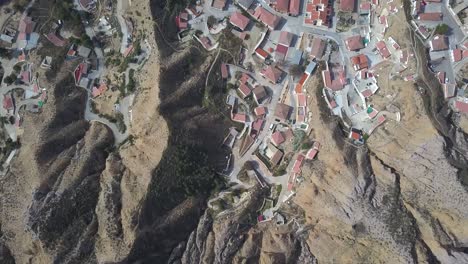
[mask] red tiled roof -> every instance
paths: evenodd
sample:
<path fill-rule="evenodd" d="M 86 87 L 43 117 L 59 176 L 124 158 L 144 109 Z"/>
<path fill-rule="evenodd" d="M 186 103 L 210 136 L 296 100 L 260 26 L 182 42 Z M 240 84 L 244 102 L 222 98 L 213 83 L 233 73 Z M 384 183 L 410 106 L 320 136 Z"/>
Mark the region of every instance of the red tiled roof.
<path fill-rule="evenodd" d="M 214 0 L 212 5 L 214 6 L 212 7 L 222 10 L 225 8 L 226 2 L 225 0 Z"/>
<path fill-rule="evenodd" d="M 236 11 L 237 12 L 232 13 L 232 14 L 230 17 L 230 23 L 237 27 L 243 31 L 247 26 L 249 24 L 250 20 L 249 18 Z"/>
<path fill-rule="evenodd" d="M 300 9 L 300 5 L 301 1 L 299 0 L 290 0 L 289 7 L 289 13 L 294 16 L 295 16 L 299 15 Z"/>
<path fill-rule="evenodd" d="M 456 62 L 461 61 L 463 57 L 462 50 L 460 49 L 454 49 L 453 52 L 454 61 Z"/>
<path fill-rule="evenodd" d="M 288 51 L 288 47 L 280 44 L 279 43 L 276 47 L 276 53 L 279 53 L 283 55 L 284 56 L 286 55 Z"/>
<path fill-rule="evenodd" d="M 266 107 L 260 106 L 258 108 L 257 106 L 254 110 L 255 114 L 258 116 L 262 116 L 266 114 Z"/>
<path fill-rule="evenodd" d="M 455 108 L 460 112 L 464 113 L 468 113 L 468 103 L 461 101 L 456 100 L 455 103 Z"/>
<path fill-rule="evenodd" d="M 383 15 L 379 17 L 379 23 L 383 25 L 388 26 L 387 17 Z"/>
<path fill-rule="evenodd" d="M 286 31 L 281 31 L 278 43 L 288 47 L 291 46 L 292 41 L 294 36 L 295 35 L 291 33 Z"/>
<path fill-rule="evenodd" d="M 31 34 L 33 30 L 34 24 L 31 17 L 27 16 L 25 16 L 22 20 L 21 18 L 19 25 L 18 30 L 20 33 Z"/>
<path fill-rule="evenodd" d="M 351 61 L 355 70 L 359 70 L 363 69 L 368 68 L 368 59 L 366 55 L 362 54 L 355 56 L 351 58 Z"/>
<path fill-rule="evenodd" d="M 51 43 L 58 47 L 62 47 L 66 45 L 67 41 L 62 38 L 56 35 L 56 34 L 52 32 L 48 34 L 47 33 L 46 37 Z"/>
<path fill-rule="evenodd" d="M 277 165 L 279 163 L 283 155 L 283 152 L 277 149 L 275 153 L 271 159 L 270 160 L 273 166 Z"/>
<path fill-rule="evenodd" d="M 281 19 L 282 18 L 271 13 L 262 7 L 260 6 L 256 8 L 254 13 L 253 16 L 257 19 L 262 22 L 266 25 L 270 27 L 271 29 L 275 29 L 276 27 L 279 23 Z"/>
<path fill-rule="evenodd" d="M 240 82 L 245 84 L 251 77 L 250 76 L 250 75 L 244 72 L 245 73 L 242 73 L 240 80 Z"/>
<path fill-rule="evenodd" d="M 288 105 L 282 103 L 278 103 L 275 110 L 274 116 L 281 120 L 282 121 L 284 121 L 288 119 L 291 111 L 292 107 Z"/>
<path fill-rule="evenodd" d="M 371 5 L 370 2 L 365 2 L 360 4 L 360 9 L 362 10 L 369 11 L 371 9 Z"/>
<path fill-rule="evenodd" d="M 297 174 L 301 172 L 302 163 L 303 163 L 305 157 L 303 156 L 305 155 L 299 154 L 294 163 L 292 170 L 292 172 Z"/>
<path fill-rule="evenodd" d="M 279 12 L 287 13 L 289 10 L 289 0 L 277 0 L 276 3 L 275 9 Z"/>
<path fill-rule="evenodd" d="M 227 64 L 223 63 L 221 65 L 221 70 L 222 78 L 225 79 L 229 76 L 228 71 Z"/>
<path fill-rule="evenodd" d="M 310 160 L 314 159 L 318 152 L 318 150 L 314 148 L 313 148 L 309 150 L 306 155 L 306 158 Z"/>
<path fill-rule="evenodd" d="M 422 13 L 418 15 L 419 20 L 426 21 L 441 21 L 443 16 L 442 13 L 438 12 L 433 12 L 435 13 Z"/>
<path fill-rule="evenodd" d="M 305 107 L 307 105 L 306 96 L 305 94 L 301 93 L 299 94 L 297 94 L 298 102 L 298 106 L 301 107 Z"/>
<path fill-rule="evenodd" d="M 354 9 L 355 4 L 355 0 L 340 0 L 340 4 L 339 8 L 341 11 L 348 12 L 352 12 Z"/>
<path fill-rule="evenodd" d="M 255 100 L 262 101 L 263 99 L 267 97 L 267 92 L 264 86 L 258 85 L 253 89 L 253 93 L 255 97 Z"/>
<path fill-rule="evenodd" d="M 239 114 L 237 113 L 233 115 L 232 119 L 233 121 L 238 122 L 245 123 L 247 119 L 247 116 L 244 114 Z"/>
<path fill-rule="evenodd" d="M 442 35 L 436 35 L 430 43 L 431 49 L 431 51 L 437 51 L 444 50 L 448 49 L 448 46 L 447 37 Z"/>
<path fill-rule="evenodd" d="M 311 43 L 311 49 L 310 56 L 313 58 L 320 58 L 323 54 L 325 50 L 326 42 L 320 38 L 314 37 Z"/>
<path fill-rule="evenodd" d="M 251 90 L 250 89 L 246 84 L 242 83 L 239 87 L 238 89 L 239 91 L 243 96 L 243 98 L 244 98 L 250 95 L 251 94 Z"/>
<path fill-rule="evenodd" d="M 94 86 L 92 92 L 93 97 L 95 97 L 99 96 L 105 92 L 106 90 L 107 92 L 107 85 L 103 83 L 104 84 L 102 84 L 98 87 Z"/>
<path fill-rule="evenodd" d="M 25 83 L 25 84 L 29 84 L 30 82 L 30 73 L 27 69 L 25 72 L 24 70 L 21 74 L 21 81 Z"/>
<path fill-rule="evenodd" d="M 376 47 L 379 52 L 383 58 L 386 58 L 390 56 L 391 55 L 384 41 L 380 41 L 376 43 Z"/>
<path fill-rule="evenodd" d="M 276 132 L 272 134 L 271 139 L 272 143 L 276 146 L 280 145 L 281 144 L 285 141 L 285 139 L 283 135 L 280 131 L 276 131 Z"/>
<path fill-rule="evenodd" d="M 276 67 L 272 66 L 269 66 L 263 70 L 262 73 L 264 76 L 266 78 L 273 83 L 277 83 L 279 80 L 283 72 Z"/>
<path fill-rule="evenodd" d="M 367 89 L 361 92 L 364 97 L 367 98 L 371 96 L 372 96 L 372 91 L 369 89 Z"/>
<path fill-rule="evenodd" d="M 349 38 L 345 40 L 345 43 L 347 47 L 350 51 L 353 51 L 358 50 L 364 48 L 364 45 L 362 37 L 360 35 L 356 35 L 356 36 L 349 37 Z"/>
<path fill-rule="evenodd" d="M 3 108 L 7 110 L 9 110 L 13 108 L 13 101 L 11 95 L 4 95 L 3 100 Z"/>
<path fill-rule="evenodd" d="M 252 129 L 258 132 L 260 132 L 261 129 L 265 120 L 263 119 L 256 119 L 252 124 Z"/>
<path fill-rule="evenodd" d="M 264 59 L 265 59 L 269 56 L 268 52 L 267 52 L 264 50 L 260 48 L 257 48 L 255 51 L 258 56 Z"/>

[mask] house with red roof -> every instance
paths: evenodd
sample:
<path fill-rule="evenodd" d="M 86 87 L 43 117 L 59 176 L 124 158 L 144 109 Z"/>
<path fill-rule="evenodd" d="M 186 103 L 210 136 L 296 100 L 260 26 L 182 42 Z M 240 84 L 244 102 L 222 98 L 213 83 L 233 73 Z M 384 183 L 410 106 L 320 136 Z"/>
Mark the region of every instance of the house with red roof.
<path fill-rule="evenodd" d="M 284 45 L 282 46 L 290 47 L 292 43 L 294 36 L 294 34 L 286 31 L 281 31 L 280 34 L 278 42 L 279 45 Z"/>
<path fill-rule="evenodd" d="M 284 13 L 288 13 L 289 9 L 290 0 L 276 0 L 276 4 L 274 5 L 274 9 L 279 12 Z"/>
<path fill-rule="evenodd" d="M 362 133 L 362 131 L 355 128 L 351 128 L 348 137 L 355 143 L 362 144 L 364 143 L 364 139 Z"/>
<path fill-rule="evenodd" d="M 258 118 L 260 119 L 256 119 L 253 123 L 252 121 L 252 130 L 251 135 L 255 138 L 259 135 L 265 121 L 264 119 Z"/>
<path fill-rule="evenodd" d="M 243 32 L 248 25 L 250 21 L 251 20 L 247 17 L 241 14 L 240 12 L 236 11 L 237 12 L 233 12 L 229 20 L 232 25 L 238 28 Z"/>
<path fill-rule="evenodd" d="M 228 65 L 226 63 L 222 63 L 221 66 L 221 74 L 223 79 L 227 79 L 229 76 Z"/>
<path fill-rule="evenodd" d="M 443 16 L 441 12 L 436 12 L 432 13 L 422 13 L 418 15 L 418 19 L 422 21 L 442 21 Z"/>
<path fill-rule="evenodd" d="M 7 94 L 3 96 L 3 108 L 6 110 L 12 110 L 14 108 L 13 99 L 11 95 L 12 94 Z"/>
<path fill-rule="evenodd" d="M 376 43 L 376 47 L 378 51 L 383 58 L 387 58 L 391 56 L 391 55 L 387 47 L 385 42 L 384 41 L 380 41 Z"/>
<path fill-rule="evenodd" d="M 278 146 L 284 142 L 285 142 L 285 139 L 283 135 L 280 131 L 278 131 L 274 132 L 271 136 L 271 140 L 272 144 L 278 147 Z"/>
<path fill-rule="evenodd" d="M 284 61 L 287 55 L 289 48 L 286 46 L 279 44 L 276 46 L 275 53 L 275 60 L 278 61 Z"/>
<path fill-rule="evenodd" d="M 250 95 L 251 93 L 251 89 L 246 84 L 242 83 L 239 87 L 238 90 L 241 95 L 242 99 L 244 99 Z"/>
<path fill-rule="evenodd" d="M 363 39 L 360 35 L 356 35 L 348 38 L 345 40 L 345 44 L 348 50 L 352 51 L 356 51 L 361 49 L 365 47 L 364 44 Z"/>
<path fill-rule="evenodd" d="M 77 67 L 74 72 L 75 84 L 78 86 L 81 81 L 82 78 L 87 75 L 88 71 L 88 64 L 84 62 L 81 62 Z"/>
<path fill-rule="evenodd" d="M 347 82 L 343 66 L 335 67 L 337 68 L 330 69 L 328 63 L 326 63 L 326 69 L 322 72 L 322 76 L 324 84 L 325 87 L 330 89 L 334 91 L 342 90 Z"/>
<path fill-rule="evenodd" d="M 435 35 L 431 42 L 430 43 L 430 51 L 439 51 L 446 50 L 449 48 L 448 43 L 448 39 L 446 36 L 442 35 Z"/>
<path fill-rule="evenodd" d="M 358 55 L 353 57 L 351 57 L 351 61 L 354 69 L 357 71 L 361 70 L 362 69 L 367 69 L 369 66 L 368 59 L 366 55 L 362 54 Z"/>
<path fill-rule="evenodd" d="M 300 13 L 300 8 L 301 0 L 290 0 L 289 5 L 289 15 L 292 16 L 298 16 Z"/>
<path fill-rule="evenodd" d="M 101 95 L 106 91 L 107 91 L 107 85 L 105 83 L 101 83 L 99 87 L 95 86 L 93 87 L 92 92 L 93 97 L 97 97 Z"/>
<path fill-rule="evenodd" d="M 25 16 L 20 20 L 18 30 L 19 32 L 24 34 L 27 35 L 32 33 L 36 24 L 32 19 L 32 18 L 28 16 Z"/>
<path fill-rule="evenodd" d="M 47 33 L 46 37 L 54 46 L 61 47 L 65 46 L 67 43 L 67 41 L 56 34 L 57 33 L 52 32 L 48 34 Z"/>
<path fill-rule="evenodd" d="M 300 93 L 296 95 L 297 97 L 298 108 L 299 107 L 306 107 L 307 105 L 307 98 L 305 94 L 304 93 Z"/>
<path fill-rule="evenodd" d="M 359 6 L 359 11 L 360 15 L 366 15 L 370 14 L 371 7 L 371 3 L 369 2 L 361 2 Z"/>
<path fill-rule="evenodd" d="M 253 15 L 256 19 L 264 24 L 270 28 L 270 30 L 275 30 L 282 18 L 278 16 L 273 14 L 261 6 L 258 6 L 255 10 Z"/>
<path fill-rule="evenodd" d="M 283 103 L 278 103 L 275 110 L 274 117 L 281 122 L 285 122 L 290 119 L 290 115 L 293 109 L 292 107 Z"/>
<path fill-rule="evenodd" d="M 266 115 L 267 111 L 267 108 L 263 106 L 259 106 L 255 108 L 254 111 L 254 112 L 257 117 L 261 117 L 265 115 Z"/>
<path fill-rule="evenodd" d="M 323 39 L 316 37 L 314 37 L 311 42 L 310 48 L 311 48 L 309 55 L 311 59 L 318 59 L 322 58 L 323 55 L 326 47 L 326 43 Z"/>
<path fill-rule="evenodd" d="M 463 51 L 459 48 L 452 50 L 451 54 L 450 54 L 452 59 L 454 62 L 458 62 L 462 60 L 464 58 L 463 53 Z"/>
<path fill-rule="evenodd" d="M 293 165 L 292 172 L 295 174 L 299 174 L 301 173 L 301 169 L 303 162 L 305 158 L 305 157 L 303 154 L 299 154 L 295 161 Z"/>
<path fill-rule="evenodd" d="M 454 108 L 459 112 L 464 113 L 468 113 L 468 102 L 463 101 L 459 100 L 455 100 L 454 103 Z"/>
<path fill-rule="evenodd" d="M 232 115 L 232 119 L 234 122 L 245 123 L 247 120 L 247 116 L 244 114 L 240 114 L 236 113 Z"/>
<path fill-rule="evenodd" d="M 224 9 L 226 5 L 226 0 L 214 0 L 212 4 L 212 7 L 219 10 L 224 10 Z"/>
<path fill-rule="evenodd" d="M 272 65 L 268 66 L 260 72 L 261 75 L 272 83 L 274 84 L 278 83 L 281 79 L 283 72 L 275 66 L 270 66 Z"/>
<path fill-rule="evenodd" d="M 330 20 L 329 16 L 331 13 L 331 9 L 330 5 L 329 0 L 313 0 L 308 2 L 307 1 L 304 23 L 307 25 L 309 25 L 327 27 L 329 26 L 329 20 Z"/>
<path fill-rule="evenodd" d="M 260 48 L 258 48 L 255 50 L 255 54 L 262 59 L 265 60 L 269 57 L 269 53 L 266 51 Z"/>
<path fill-rule="evenodd" d="M 355 0 L 339 0 L 340 2 L 339 6 L 339 10 L 343 12 L 353 12 L 355 7 Z"/>

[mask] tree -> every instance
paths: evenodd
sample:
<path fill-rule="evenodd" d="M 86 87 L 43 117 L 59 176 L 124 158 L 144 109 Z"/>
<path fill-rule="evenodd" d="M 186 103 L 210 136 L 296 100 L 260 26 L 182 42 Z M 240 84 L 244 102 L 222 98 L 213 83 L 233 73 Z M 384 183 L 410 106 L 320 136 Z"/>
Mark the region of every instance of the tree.
<path fill-rule="evenodd" d="M 294 77 L 299 77 L 303 74 L 304 70 L 304 66 L 300 65 L 297 65 L 296 64 L 292 65 L 289 69 L 289 73 Z"/>
<path fill-rule="evenodd" d="M 14 65 L 13 70 L 18 73 L 19 72 L 21 71 L 21 66 L 17 65 Z"/>
<path fill-rule="evenodd" d="M 450 29 L 448 25 L 446 24 L 439 24 L 435 29 L 435 33 L 440 35 L 444 35 L 448 33 Z"/>
<path fill-rule="evenodd" d="M 212 14 L 211 16 L 209 16 L 207 20 L 207 24 L 209 28 L 213 27 L 213 25 L 217 24 L 218 21 L 217 20 Z"/>
<path fill-rule="evenodd" d="M 11 85 L 14 81 L 14 79 L 10 76 L 8 76 L 4 78 L 4 82 L 8 85 Z"/>

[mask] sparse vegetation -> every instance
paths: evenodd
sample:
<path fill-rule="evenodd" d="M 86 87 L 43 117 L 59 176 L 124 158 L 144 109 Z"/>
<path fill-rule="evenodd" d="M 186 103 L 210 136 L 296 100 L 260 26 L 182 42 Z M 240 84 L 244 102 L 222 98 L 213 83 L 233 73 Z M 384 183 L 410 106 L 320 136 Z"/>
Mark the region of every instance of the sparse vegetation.
<path fill-rule="evenodd" d="M 437 34 L 444 35 L 448 33 L 450 29 L 448 25 L 446 24 L 440 24 L 436 26 L 435 30 L 435 34 Z"/>
<path fill-rule="evenodd" d="M 207 24 L 210 29 L 212 27 L 219 22 L 217 20 L 214 16 L 210 15 L 207 19 Z"/>

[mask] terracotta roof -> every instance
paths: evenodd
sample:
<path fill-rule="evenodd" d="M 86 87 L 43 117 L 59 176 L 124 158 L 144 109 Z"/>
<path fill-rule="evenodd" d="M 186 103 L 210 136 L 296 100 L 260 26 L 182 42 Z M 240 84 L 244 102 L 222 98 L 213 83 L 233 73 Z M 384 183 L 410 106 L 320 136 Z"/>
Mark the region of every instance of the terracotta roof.
<path fill-rule="evenodd" d="M 258 132 L 260 132 L 261 129 L 263 125 L 265 120 L 263 119 L 256 119 L 252 124 L 252 129 Z"/>
<path fill-rule="evenodd" d="M 255 114 L 258 116 L 262 116 L 266 114 L 266 107 L 260 106 L 258 108 L 257 106 L 254 110 Z"/>
<path fill-rule="evenodd" d="M 25 16 L 25 17 L 21 19 L 19 24 L 18 31 L 21 33 L 30 34 L 34 31 L 33 30 L 35 23 L 33 22 L 31 17 L 27 16 Z"/>
<path fill-rule="evenodd" d="M 294 163 L 292 170 L 292 172 L 297 174 L 301 172 L 302 163 L 303 163 L 305 157 L 303 156 L 305 155 L 299 154 Z"/>
<path fill-rule="evenodd" d="M 260 48 L 257 48 L 255 51 L 258 56 L 264 59 L 265 59 L 269 56 L 268 52 L 267 52 L 264 50 Z"/>
<path fill-rule="evenodd" d="M 275 9 L 279 12 L 287 13 L 289 10 L 289 0 L 277 0 L 276 3 Z"/>
<path fill-rule="evenodd" d="M 271 137 L 271 142 L 276 146 L 280 145 L 281 144 L 285 141 L 285 139 L 283 135 L 280 131 L 277 131 L 273 133 Z"/>
<path fill-rule="evenodd" d="M 315 37 L 314 37 L 311 43 L 311 49 L 310 56 L 313 58 L 321 58 L 325 50 L 326 44 L 326 42 L 322 39 Z"/>
<path fill-rule="evenodd" d="M 366 55 L 362 54 L 355 56 L 351 58 L 351 61 L 355 70 L 359 70 L 363 69 L 368 68 L 368 59 Z"/>
<path fill-rule="evenodd" d="M 349 38 L 345 40 L 345 43 L 348 49 L 348 50 L 353 51 L 358 50 L 364 48 L 364 45 L 362 37 L 360 35 L 356 35 L 356 36 L 349 37 Z"/>
<path fill-rule="evenodd" d="M 277 83 L 279 80 L 283 72 L 276 67 L 274 66 L 269 66 L 266 68 L 261 72 L 264 76 L 266 78 L 273 83 Z"/>
<path fill-rule="evenodd" d="M 288 51 L 288 47 L 281 44 L 278 44 L 276 47 L 276 51 L 277 55 L 278 53 L 282 55 L 283 59 L 285 57 Z"/>
<path fill-rule="evenodd" d="M 229 76 L 228 72 L 228 68 L 227 64 L 223 63 L 221 65 L 221 70 L 222 78 L 225 79 Z"/>
<path fill-rule="evenodd" d="M 433 12 L 435 13 L 423 13 L 419 14 L 418 19 L 424 21 L 441 21 L 443 16 L 442 13 L 438 12 Z"/>
<path fill-rule="evenodd" d="M 266 25 L 270 27 L 271 29 L 275 29 L 276 27 L 279 23 L 281 19 L 282 18 L 271 13 L 262 7 L 260 6 L 256 8 L 254 13 L 253 16 L 257 19 L 262 22 Z"/>
<path fill-rule="evenodd" d="M 251 94 L 251 90 L 250 89 L 247 85 L 242 83 L 239 87 L 238 89 L 241 94 L 242 94 L 243 98 L 245 98 Z"/>
<path fill-rule="evenodd" d="M 344 73 L 343 69 L 339 68 L 340 69 L 336 69 L 333 71 L 329 70 L 329 69 L 322 71 L 322 75 L 324 83 L 324 86 L 331 89 L 335 91 L 343 89 L 345 84 L 346 84 L 346 77 Z"/>
<path fill-rule="evenodd" d="M 464 113 L 468 113 L 468 103 L 461 101 L 456 100 L 455 103 L 455 108 L 460 112 Z"/>
<path fill-rule="evenodd" d="M 298 105 L 300 107 L 305 107 L 307 104 L 306 95 L 302 93 L 298 94 L 297 93 Z"/>
<path fill-rule="evenodd" d="M 9 110 L 13 108 L 13 101 L 11 95 L 4 95 L 3 100 L 3 108 L 7 110 Z"/>
<path fill-rule="evenodd" d="M 47 33 L 46 37 L 51 43 L 58 47 L 62 47 L 66 45 L 67 41 L 62 38 L 56 35 L 56 34 L 52 32 L 48 34 Z"/>
<path fill-rule="evenodd" d="M 318 152 L 318 150 L 314 148 L 313 148 L 309 150 L 306 155 L 306 158 L 310 160 L 314 159 Z"/>
<path fill-rule="evenodd" d="M 461 49 L 454 49 L 453 52 L 453 57 L 455 62 L 461 61 L 463 57 L 463 54 Z"/>
<path fill-rule="evenodd" d="M 370 2 L 363 2 L 365 3 L 361 3 L 360 6 L 360 10 L 363 11 L 369 11 L 371 8 L 371 6 Z"/>
<path fill-rule="evenodd" d="M 232 13 L 232 14 L 230 17 L 230 23 L 237 27 L 243 31 L 247 26 L 249 24 L 250 20 L 249 18 L 236 11 L 237 12 Z"/>
<path fill-rule="evenodd" d="M 232 119 L 233 121 L 238 122 L 245 123 L 247 119 L 247 116 L 244 114 L 239 114 L 237 113 L 233 115 Z"/>
<path fill-rule="evenodd" d="M 285 121 L 290 118 L 289 117 L 292 107 L 288 105 L 282 103 L 278 103 L 275 110 L 274 116 L 281 120 L 281 121 Z"/>
<path fill-rule="evenodd" d="M 225 0 L 214 0 L 213 3 L 213 7 L 217 9 L 223 10 L 225 8 L 226 2 Z"/>
<path fill-rule="evenodd" d="M 289 7 L 289 13 L 294 16 L 295 16 L 299 15 L 300 11 L 300 5 L 301 1 L 299 0 L 290 0 Z"/>
<path fill-rule="evenodd" d="M 99 96 L 105 92 L 106 90 L 107 92 L 107 85 L 103 83 L 98 87 L 94 86 L 92 92 L 93 97 L 95 97 Z"/>
<path fill-rule="evenodd" d="M 448 40 L 446 36 L 438 35 L 436 35 L 430 43 L 431 49 L 431 51 L 439 51 L 448 49 Z"/>
<path fill-rule="evenodd" d="M 339 9 L 342 11 L 346 12 L 350 12 L 354 11 L 355 1 L 356 0 L 340 0 L 340 4 Z"/>
<path fill-rule="evenodd" d="M 391 55 L 384 41 L 380 41 L 376 43 L 376 47 L 379 52 L 383 58 L 386 58 L 390 56 Z"/>
<path fill-rule="evenodd" d="M 369 89 L 367 89 L 361 92 L 364 97 L 367 98 L 371 96 L 372 96 L 372 91 Z"/>
<path fill-rule="evenodd" d="M 295 35 L 291 33 L 286 31 L 281 31 L 279 38 L 279 39 L 278 43 L 288 47 L 291 46 L 292 41 L 294 36 Z"/>

